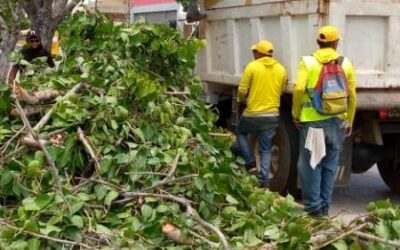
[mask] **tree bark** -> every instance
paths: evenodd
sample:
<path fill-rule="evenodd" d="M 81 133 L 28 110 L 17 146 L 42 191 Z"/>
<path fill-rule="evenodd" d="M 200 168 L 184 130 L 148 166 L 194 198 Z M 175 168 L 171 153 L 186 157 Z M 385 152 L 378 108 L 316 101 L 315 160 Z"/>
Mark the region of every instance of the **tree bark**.
<path fill-rule="evenodd" d="M 39 0 L 19 0 L 24 10 L 27 14 L 31 22 L 31 30 L 35 30 L 40 36 L 43 47 L 48 51 L 50 51 L 52 43 L 52 39 L 55 31 L 59 24 L 64 20 L 65 16 L 72 12 L 73 8 L 81 2 L 81 0 L 45 0 L 47 1 Z"/>
<path fill-rule="evenodd" d="M 23 15 L 21 6 L 17 3 L 15 4 L 8 0 L 6 1 L 0 1 L 2 13 L 0 13 L 0 33 L 1 37 L 0 46 L 0 80 L 6 80 L 8 72 L 10 65 L 9 58 L 11 53 L 15 48 L 17 41 Z M 7 23 L 5 15 L 9 15 L 11 22 Z"/>

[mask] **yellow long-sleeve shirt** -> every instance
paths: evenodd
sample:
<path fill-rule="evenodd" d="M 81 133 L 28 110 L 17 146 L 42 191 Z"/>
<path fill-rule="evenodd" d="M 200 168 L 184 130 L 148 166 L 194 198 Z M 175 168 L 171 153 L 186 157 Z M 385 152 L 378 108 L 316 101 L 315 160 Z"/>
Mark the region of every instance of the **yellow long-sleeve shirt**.
<path fill-rule="evenodd" d="M 347 119 L 351 128 L 352 126 L 356 109 L 356 84 L 355 73 L 352 64 L 346 57 L 342 63 L 342 67 L 346 76 L 348 85 L 348 92 L 349 96 L 348 109 L 346 113 L 338 115 L 323 115 L 318 113 L 315 109 L 303 108 L 302 104 L 310 100 L 309 99 L 306 89 L 309 84 L 310 79 L 308 70 L 303 59 L 301 60 L 298 68 L 296 82 L 293 91 L 293 100 L 292 113 L 293 119 L 299 120 L 301 122 L 317 121 L 327 119 L 334 116 L 338 116 L 342 119 Z M 322 64 L 336 59 L 340 56 L 333 48 L 324 48 L 316 51 L 313 55 L 321 64 L 320 66 L 322 69 Z"/>
<path fill-rule="evenodd" d="M 275 59 L 271 57 L 263 57 L 253 61 L 248 64 L 245 69 L 238 89 L 238 101 L 240 102 L 247 101 L 247 106 L 243 114 L 248 116 L 264 114 L 277 113 L 279 112 L 280 99 L 287 81 L 286 72 L 283 66 Z"/>

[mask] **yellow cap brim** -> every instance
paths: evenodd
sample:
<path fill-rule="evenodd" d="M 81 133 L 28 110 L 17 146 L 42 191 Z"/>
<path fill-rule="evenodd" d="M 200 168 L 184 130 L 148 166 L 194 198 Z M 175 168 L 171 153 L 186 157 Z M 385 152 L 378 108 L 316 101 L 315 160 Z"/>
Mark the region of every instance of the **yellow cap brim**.
<path fill-rule="evenodd" d="M 256 45 L 252 45 L 251 48 L 252 51 L 257 50 L 256 48 L 258 47 Z"/>

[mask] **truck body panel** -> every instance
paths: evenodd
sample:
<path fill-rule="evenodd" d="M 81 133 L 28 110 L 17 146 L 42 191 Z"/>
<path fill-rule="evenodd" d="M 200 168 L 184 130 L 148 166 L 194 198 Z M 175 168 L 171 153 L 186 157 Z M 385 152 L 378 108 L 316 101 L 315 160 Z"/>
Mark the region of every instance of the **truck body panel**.
<path fill-rule="evenodd" d="M 395 191 L 400 193 L 400 185 L 397 181 L 400 175 L 400 22 L 400 0 L 394 0 L 202 0 L 201 9 L 207 18 L 200 23 L 200 38 L 207 39 L 207 46 L 198 56 L 197 73 L 204 82 L 204 99 L 218 107 L 222 101 L 232 100 L 230 110 L 219 111 L 222 113 L 231 112 L 230 123 L 233 130 L 240 114 L 236 100 L 236 91 L 245 67 L 252 59 L 251 46 L 263 38 L 274 43 L 274 56 L 285 67 L 288 77 L 288 83 L 282 101 L 280 114 L 282 122 L 276 135 L 272 158 L 277 157 L 277 164 L 272 163 L 273 177 L 278 176 L 277 182 L 286 181 L 286 190 L 295 194 L 298 186 L 296 166 L 298 154 L 298 132 L 291 121 L 291 94 L 296 79 L 297 69 L 301 56 L 310 55 L 318 48 L 316 40 L 319 27 L 328 24 L 338 27 L 341 34 L 338 52 L 349 58 L 355 68 L 357 88 L 357 111 L 353 129 L 353 136 L 347 139 L 341 154 L 337 174 L 336 185 L 343 186 L 349 183 L 351 173 L 362 173 L 377 163 L 382 177 L 386 184 Z M 272 185 L 273 189 L 283 192 L 282 185 Z"/>
<path fill-rule="evenodd" d="M 316 36 L 319 27 L 328 23 L 338 27 L 342 37 L 337 51 L 347 57 L 353 62 L 356 71 L 357 89 L 386 89 L 400 87 L 400 23 L 400 1 L 394 0 L 365 0 L 361 1 L 349 0 L 289 0 L 285 1 L 267 0 L 250 1 L 240 0 L 220 1 L 204 0 L 203 10 L 207 17 L 203 25 L 203 33 L 208 42 L 208 46 L 199 57 L 198 73 L 205 82 L 221 83 L 235 86 L 239 83 L 241 75 L 245 66 L 252 58 L 250 46 L 263 38 L 272 41 L 275 47 L 274 55 L 284 66 L 288 72 L 289 83 L 286 91 L 291 92 L 295 80 L 297 68 L 301 56 L 311 54 L 317 49 Z"/>

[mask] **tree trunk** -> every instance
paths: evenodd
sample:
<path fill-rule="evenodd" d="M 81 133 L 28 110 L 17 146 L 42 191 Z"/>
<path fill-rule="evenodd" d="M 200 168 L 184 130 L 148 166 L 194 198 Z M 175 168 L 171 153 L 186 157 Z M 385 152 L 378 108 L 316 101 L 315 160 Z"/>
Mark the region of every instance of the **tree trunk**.
<path fill-rule="evenodd" d="M 57 27 L 52 22 L 54 21 L 47 15 L 39 15 L 35 17 L 32 18 L 36 21 L 32 22 L 31 29 L 37 32 L 41 39 L 41 42 L 45 50 L 49 51 L 51 50 L 52 40 L 55 31 L 55 27 Z"/>
<path fill-rule="evenodd" d="M 41 39 L 42 44 L 45 50 L 51 51 L 52 40 L 55 31 L 59 24 L 64 20 L 65 16 L 69 14 L 77 4 L 81 2 L 81 0 L 39 0 L 19 0 L 23 8 L 31 21 L 31 30 L 35 30 L 39 35 Z"/>
<path fill-rule="evenodd" d="M 0 81 L 6 80 L 8 72 L 10 65 L 9 57 L 12 52 L 15 48 L 17 42 L 20 29 L 21 21 L 23 17 L 21 5 L 9 2 L 7 6 L 2 6 L 3 13 L 1 13 L 0 18 L 0 33 L 1 37 L 0 46 Z M 4 16 L 12 18 L 7 22 Z M 7 4 L 3 1 L 1 1 L 0 4 Z"/>
<path fill-rule="evenodd" d="M 9 58 L 11 53 L 15 48 L 18 38 L 18 33 L 14 32 L 5 36 L 4 37 L 2 33 L 2 40 L 0 44 L 0 52 L 1 50 L 0 57 L 0 80 L 6 80 L 10 64 Z"/>

